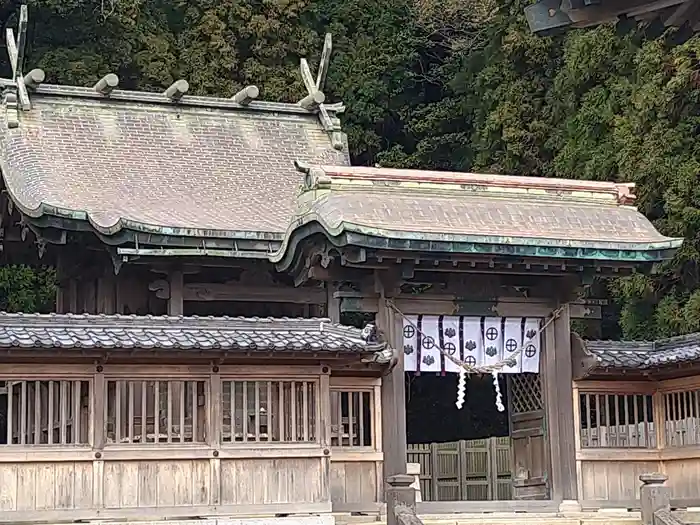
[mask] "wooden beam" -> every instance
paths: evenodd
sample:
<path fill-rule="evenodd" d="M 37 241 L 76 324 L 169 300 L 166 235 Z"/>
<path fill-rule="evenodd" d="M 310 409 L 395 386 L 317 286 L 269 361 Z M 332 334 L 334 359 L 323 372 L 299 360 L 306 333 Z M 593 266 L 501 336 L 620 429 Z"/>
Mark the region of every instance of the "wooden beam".
<path fill-rule="evenodd" d="M 103 95 L 107 96 L 117 87 L 119 83 L 119 79 L 116 74 L 110 73 L 101 78 L 94 86 L 94 90 Z"/>
<path fill-rule="evenodd" d="M 24 82 L 26 87 L 32 89 L 37 87 L 45 81 L 45 72 L 40 69 L 34 69 L 27 73 L 24 77 Z"/>
<path fill-rule="evenodd" d="M 259 96 L 259 90 L 257 86 L 252 85 L 244 88 L 237 92 L 232 98 L 233 101 L 243 106 L 247 106 L 255 99 Z"/>
<path fill-rule="evenodd" d="M 327 304 L 327 291 L 320 287 L 294 287 L 268 285 L 256 286 L 241 285 L 237 283 L 187 283 L 183 285 L 182 296 L 183 301 L 201 301 L 205 302 L 214 301 L 265 302 L 305 304 Z M 158 298 L 169 299 L 171 295 L 171 289 L 167 280 L 157 280 L 149 284 L 149 289 L 154 292 Z"/>
<path fill-rule="evenodd" d="M 183 79 L 179 79 L 172 84 L 165 90 L 164 95 L 168 98 L 173 101 L 178 101 L 186 94 L 189 89 L 189 83 Z"/>
<path fill-rule="evenodd" d="M 597 365 L 597 359 L 586 351 L 585 342 L 578 334 L 572 332 L 571 337 L 572 361 L 572 378 L 575 380 L 579 380 L 587 376 Z"/>
<path fill-rule="evenodd" d="M 551 302 L 530 300 L 510 297 L 501 297 L 495 300 L 483 301 L 464 301 L 452 295 L 422 294 L 414 296 L 399 295 L 394 301 L 403 314 L 485 316 L 516 317 L 545 317 L 551 313 L 552 307 Z M 359 292 L 335 292 L 334 297 L 340 301 L 340 309 L 344 312 L 362 312 L 373 313 L 377 312 L 377 301 L 375 296 Z M 592 306 L 577 304 L 570 305 L 571 318 L 578 319 L 601 319 L 601 306 Z"/>
<path fill-rule="evenodd" d="M 323 49 L 318 69 L 315 87 L 317 90 L 322 91 L 324 87 L 325 82 L 329 66 L 330 58 L 332 51 L 332 35 L 328 32 L 325 36 Z"/>
<path fill-rule="evenodd" d="M 698 14 L 700 10 L 700 7 L 697 0 L 687 0 L 676 8 L 672 14 L 663 22 L 666 27 L 672 26 L 679 27 L 688 21 L 693 26 L 697 20 Z"/>

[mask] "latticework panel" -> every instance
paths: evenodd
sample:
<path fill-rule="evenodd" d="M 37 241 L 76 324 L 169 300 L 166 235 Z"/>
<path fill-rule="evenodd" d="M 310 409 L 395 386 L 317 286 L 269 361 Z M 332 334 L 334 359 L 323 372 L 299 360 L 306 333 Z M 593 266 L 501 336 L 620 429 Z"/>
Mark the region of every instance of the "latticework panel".
<path fill-rule="evenodd" d="M 544 406 L 542 399 L 542 388 L 539 374 L 525 373 L 520 374 L 513 374 L 509 376 L 511 382 L 510 389 L 510 395 L 512 412 L 516 414 L 543 410 Z"/>

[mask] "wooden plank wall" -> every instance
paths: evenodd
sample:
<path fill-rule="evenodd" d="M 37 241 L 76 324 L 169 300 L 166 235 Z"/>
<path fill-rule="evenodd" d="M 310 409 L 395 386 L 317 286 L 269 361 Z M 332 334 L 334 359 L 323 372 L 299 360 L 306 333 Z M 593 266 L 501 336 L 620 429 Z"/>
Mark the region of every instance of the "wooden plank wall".
<path fill-rule="evenodd" d="M 408 444 L 408 463 L 420 463 L 420 474 L 421 494 L 424 501 L 471 501 L 508 500 L 512 498 L 511 445 L 509 437 L 496 437 L 488 439 L 466 440 L 443 443 L 417 444 Z"/>
<path fill-rule="evenodd" d="M 138 366 L 108 365 L 98 368 L 88 365 L 2 365 L 0 400 L 8 400 L 0 449 L 0 522 L 78 520 L 100 518 L 151 518 L 249 514 L 330 512 L 334 503 L 375 508 L 382 497 L 380 379 L 334 379 L 332 397 L 329 370 L 320 366 L 280 367 L 248 367 L 164 366 L 148 370 Z M 331 414 L 332 399 L 340 401 L 334 405 L 335 419 Z"/>
<path fill-rule="evenodd" d="M 330 377 L 330 424 L 331 446 L 330 489 L 334 511 L 370 511 L 378 509 L 383 497 L 383 457 L 382 448 L 381 379 Z"/>
<path fill-rule="evenodd" d="M 649 472 L 663 472 L 668 475 L 674 503 L 680 506 L 696 506 L 700 501 L 697 490 L 700 485 L 700 377 L 659 382 L 581 381 L 574 383 L 576 461 L 579 484 L 579 499 L 586 508 L 607 507 L 620 507 L 637 508 L 639 504 L 640 475 Z"/>

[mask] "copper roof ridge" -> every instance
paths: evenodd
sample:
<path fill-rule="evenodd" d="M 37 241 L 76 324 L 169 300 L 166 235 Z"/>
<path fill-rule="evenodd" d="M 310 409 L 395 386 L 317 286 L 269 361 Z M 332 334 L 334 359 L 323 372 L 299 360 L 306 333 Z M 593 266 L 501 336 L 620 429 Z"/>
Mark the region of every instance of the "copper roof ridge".
<path fill-rule="evenodd" d="M 56 84 L 43 84 L 35 86 L 31 91 L 33 95 L 81 98 L 97 101 L 110 102 L 127 102 L 160 105 L 176 108 L 188 107 L 227 110 L 245 110 L 302 115 L 315 115 L 319 114 L 319 109 L 306 109 L 298 104 L 255 100 L 245 104 L 238 102 L 233 98 L 228 98 L 212 96 L 184 95 L 176 100 L 169 98 L 162 92 L 138 91 L 133 90 L 115 89 L 107 94 L 103 94 L 90 87 L 60 85 Z M 332 113 L 342 113 L 345 109 L 342 104 L 327 104 L 324 109 Z M 11 85 L 12 81 L 2 80 L 3 85 Z"/>
<path fill-rule="evenodd" d="M 347 179 L 404 183 L 446 184 L 516 189 L 570 192 L 584 192 L 613 195 L 620 205 L 631 205 L 635 198 L 633 191 L 636 184 L 595 181 L 580 181 L 573 179 L 560 179 L 526 176 L 483 174 L 464 172 L 436 171 L 352 166 L 347 167 L 322 165 L 314 166 L 305 166 L 298 164 L 298 170 L 321 173 L 326 182 L 331 182 L 335 179 Z"/>

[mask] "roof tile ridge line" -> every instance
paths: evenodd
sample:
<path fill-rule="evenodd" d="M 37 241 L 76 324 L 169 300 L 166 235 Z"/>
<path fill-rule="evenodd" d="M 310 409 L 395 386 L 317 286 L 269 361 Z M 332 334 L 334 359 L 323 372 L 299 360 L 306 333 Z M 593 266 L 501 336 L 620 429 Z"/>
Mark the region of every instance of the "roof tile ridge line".
<path fill-rule="evenodd" d="M 419 182 L 449 184 L 477 185 L 503 187 L 520 187 L 524 186 L 536 189 L 571 191 L 587 191 L 592 193 L 609 194 L 615 195 L 620 205 L 631 205 L 636 198 L 633 191 L 636 185 L 634 182 L 624 183 L 597 181 L 580 181 L 573 179 L 495 174 L 481 174 L 477 173 L 429 170 L 419 170 L 358 166 L 346 166 L 322 165 L 310 166 L 320 170 L 331 180 L 335 178 L 344 178 L 364 180 L 394 180 L 398 182 Z M 410 176 L 409 173 L 418 173 L 418 176 Z"/>
<path fill-rule="evenodd" d="M 362 329 L 353 326 L 345 325 L 338 323 L 334 323 L 329 320 L 323 323 L 323 330 L 324 332 L 336 335 L 350 337 L 364 341 L 362 338 Z"/>
<path fill-rule="evenodd" d="M 0 327 L 46 328 L 105 329 L 148 329 L 152 330 L 175 329 L 205 330 L 209 328 L 226 331 L 255 331 L 254 328 L 258 328 L 262 331 L 308 331 L 318 327 L 318 321 L 331 321 L 324 318 L 250 317 L 238 316 L 234 317 L 224 316 L 186 316 L 118 314 L 61 313 L 37 314 L 0 312 Z"/>
<path fill-rule="evenodd" d="M 678 349 L 684 343 L 693 343 L 700 344 L 700 332 L 694 332 L 692 333 L 679 335 L 660 339 L 655 341 L 655 345 L 657 345 L 659 351 L 674 350 Z"/>
<path fill-rule="evenodd" d="M 163 93 L 157 92 L 113 89 L 108 95 L 104 95 L 90 87 L 53 84 L 41 84 L 32 89 L 35 95 L 47 96 L 84 98 L 99 101 L 105 101 L 147 103 L 169 106 L 174 108 L 181 107 L 199 107 L 226 110 L 256 110 L 275 113 L 286 113 L 304 115 L 315 115 L 319 113 L 318 109 L 307 109 L 297 104 L 292 103 L 254 100 L 247 104 L 242 104 L 232 99 L 213 96 L 185 95 L 176 101 L 167 98 Z M 345 107 L 341 104 L 325 105 L 326 111 L 334 115 L 344 112 Z"/>

